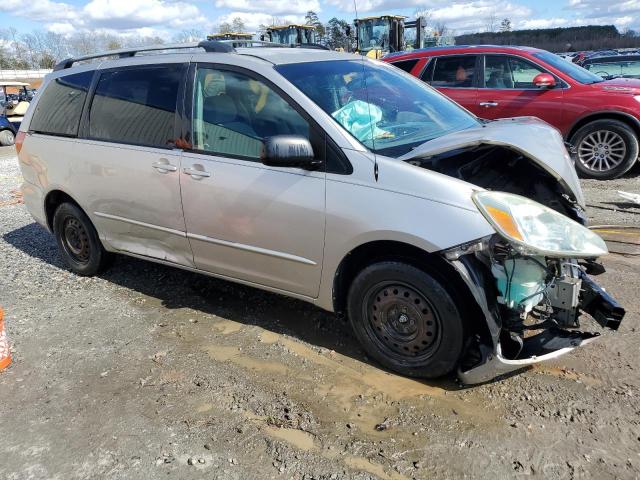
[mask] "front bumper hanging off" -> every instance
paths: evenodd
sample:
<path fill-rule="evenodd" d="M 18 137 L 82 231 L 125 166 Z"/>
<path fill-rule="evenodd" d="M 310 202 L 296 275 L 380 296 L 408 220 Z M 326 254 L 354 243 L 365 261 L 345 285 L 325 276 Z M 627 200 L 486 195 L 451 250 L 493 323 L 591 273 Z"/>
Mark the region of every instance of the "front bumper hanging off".
<path fill-rule="evenodd" d="M 523 347 L 515 358 L 505 358 L 500 340 L 501 327 L 486 297 L 486 283 L 487 279 L 474 263 L 461 258 L 451 262 L 466 284 L 484 315 L 486 320 L 491 341 L 479 343 L 479 360 L 472 366 L 458 371 L 459 380 L 465 384 L 477 384 L 491 380 L 500 375 L 519 370 L 539 362 L 554 359 L 596 339 L 600 334 L 550 327 L 535 335 L 523 339 Z M 617 330 L 625 313 L 624 308 L 586 274 L 580 270 L 579 274 L 582 284 L 579 308 L 590 315 L 603 327 Z"/>

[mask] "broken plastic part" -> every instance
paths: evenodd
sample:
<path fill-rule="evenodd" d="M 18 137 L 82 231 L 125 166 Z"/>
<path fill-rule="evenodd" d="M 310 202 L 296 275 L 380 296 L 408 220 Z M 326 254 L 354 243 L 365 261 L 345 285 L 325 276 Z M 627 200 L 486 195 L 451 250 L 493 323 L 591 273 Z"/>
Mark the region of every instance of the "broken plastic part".
<path fill-rule="evenodd" d="M 447 260 L 457 260 L 463 255 L 481 251 L 485 250 L 488 246 L 488 243 L 491 237 L 486 237 L 474 242 L 469 242 L 449 249 L 443 252 Z"/>
<path fill-rule="evenodd" d="M 589 343 L 598 338 L 599 333 L 573 332 L 560 329 L 549 329 L 537 335 L 524 339 L 523 346 L 516 359 L 506 358 L 503 354 L 501 345 L 497 344 L 495 355 L 488 345 L 481 345 L 480 349 L 483 359 L 478 365 L 465 371 L 459 370 L 458 377 L 463 384 L 477 384 L 489 381 L 500 375 L 519 370 L 540 362 L 554 359 L 569 352 L 578 347 Z"/>

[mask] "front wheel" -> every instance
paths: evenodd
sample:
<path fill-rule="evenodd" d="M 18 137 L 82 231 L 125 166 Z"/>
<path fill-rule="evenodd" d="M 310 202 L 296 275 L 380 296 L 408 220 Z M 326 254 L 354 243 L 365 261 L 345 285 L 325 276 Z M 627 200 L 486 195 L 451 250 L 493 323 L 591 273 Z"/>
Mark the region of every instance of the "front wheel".
<path fill-rule="evenodd" d="M 0 145 L 3 146 L 10 146 L 14 145 L 15 139 L 15 137 L 12 131 L 8 130 L 4 130 L 0 131 Z"/>
<path fill-rule="evenodd" d="M 455 302 L 445 286 L 434 277 L 410 265 L 398 262 L 380 262 L 367 267 L 357 275 L 352 284 L 348 296 L 348 314 L 356 336 L 368 354 L 390 370 L 412 377 L 432 378 L 445 375 L 455 368 L 461 356 L 464 339 L 463 321 Z"/>
<path fill-rule="evenodd" d="M 638 157 L 639 149 L 638 139 L 635 132 L 626 124 L 621 121 L 610 119 L 592 121 L 581 128 L 572 136 L 571 143 L 576 147 L 575 161 L 576 169 L 582 177 L 607 180 L 620 177 L 632 167 Z"/>

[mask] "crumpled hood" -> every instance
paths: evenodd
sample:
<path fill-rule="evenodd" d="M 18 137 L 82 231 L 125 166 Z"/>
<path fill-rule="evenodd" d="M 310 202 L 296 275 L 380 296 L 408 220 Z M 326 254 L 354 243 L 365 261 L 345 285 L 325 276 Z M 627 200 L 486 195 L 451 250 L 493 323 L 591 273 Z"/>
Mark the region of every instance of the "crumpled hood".
<path fill-rule="evenodd" d="M 558 130 L 546 123 L 534 117 L 520 117 L 497 120 L 489 122 L 480 126 L 456 132 L 428 141 L 398 159 L 405 161 L 413 159 L 434 156 L 454 149 L 471 147 L 484 144 L 510 147 L 531 159 L 561 182 L 565 187 L 572 192 L 578 204 L 584 207 L 585 201 L 575 169 L 574 164 L 565 147 L 563 139 Z"/>

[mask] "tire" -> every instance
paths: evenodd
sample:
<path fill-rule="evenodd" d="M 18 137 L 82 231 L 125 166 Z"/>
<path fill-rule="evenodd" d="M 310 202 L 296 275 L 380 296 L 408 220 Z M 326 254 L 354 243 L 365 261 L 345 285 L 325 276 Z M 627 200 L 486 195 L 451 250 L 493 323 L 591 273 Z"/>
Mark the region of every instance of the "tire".
<path fill-rule="evenodd" d="M 101 244 L 97 232 L 86 214 L 76 205 L 72 203 L 63 203 L 56 209 L 53 220 L 53 231 L 62 257 L 71 270 L 81 276 L 93 276 L 105 268 L 109 260 L 109 255 Z"/>
<path fill-rule="evenodd" d="M 367 267 L 356 276 L 350 287 L 347 300 L 348 315 L 356 336 L 368 354 L 388 369 L 406 376 L 425 378 L 433 378 L 445 375 L 456 367 L 461 356 L 465 337 L 462 317 L 451 295 L 440 281 L 427 273 L 408 264 L 388 261 L 377 263 Z"/>
<path fill-rule="evenodd" d="M 4 130 L 0 131 L 0 145 L 3 146 L 10 146 L 14 145 L 15 141 L 15 137 L 12 131 L 10 130 Z"/>
<path fill-rule="evenodd" d="M 576 171 L 583 177 L 604 180 L 618 178 L 628 171 L 633 166 L 637 159 L 639 151 L 638 137 L 632 128 L 623 122 L 611 119 L 604 119 L 591 122 L 579 129 L 571 138 L 571 143 L 576 147 L 575 160 Z"/>

